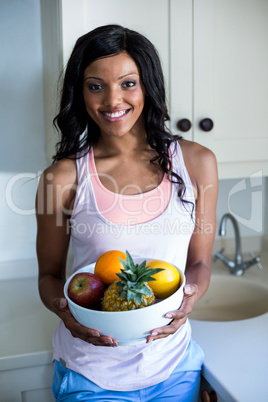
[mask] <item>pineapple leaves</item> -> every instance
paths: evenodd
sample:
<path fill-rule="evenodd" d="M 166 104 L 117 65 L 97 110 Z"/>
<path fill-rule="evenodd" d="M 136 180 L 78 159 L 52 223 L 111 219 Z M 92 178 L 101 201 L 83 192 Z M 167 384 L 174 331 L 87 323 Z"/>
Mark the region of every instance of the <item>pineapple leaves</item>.
<path fill-rule="evenodd" d="M 148 266 L 146 266 L 146 261 L 144 261 L 140 264 L 135 264 L 131 256 L 127 250 L 126 252 L 126 261 L 120 258 L 119 259 L 123 266 L 120 273 L 117 273 L 118 278 L 120 279 L 117 283 L 118 289 L 120 293 L 120 297 L 127 300 L 129 302 L 134 301 L 137 305 L 141 305 L 142 302 L 148 297 L 152 297 L 153 293 L 149 286 L 148 287 L 147 282 L 157 280 L 152 276 L 165 269 L 159 268 L 151 268 Z"/>
<path fill-rule="evenodd" d="M 117 274 L 121 280 L 125 279 L 126 278 L 134 282 L 140 283 L 145 282 L 152 281 L 156 280 L 152 276 L 161 271 L 165 269 L 160 268 L 156 268 L 152 269 L 147 266 L 146 265 L 146 261 L 144 261 L 139 265 L 140 264 L 135 264 L 131 256 L 127 250 L 126 251 L 126 261 L 120 258 L 119 258 L 122 263 L 124 270 L 121 270 L 121 271 L 123 275 L 123 278 L 121 274 Z"/>
<path fill-rule="evenodd" d="M 118 257 L 124 267 L 124 269 L 128 270 L 129 266 L 126 261 L 119 257 Z"/>
<path fill-rule="evenodd" d="M 130 267 L 134 267 L 135 265 L 133 260 L 131 256 L 127 250 L 126 251 L 126 261 L 128 266 Z"/>
<path fill-rule="evenodd" d="M 138 278 L 137 282 L 142 282 L 155 281 L 156 279 L 151 276 L 154 275 L 159 272 L 165 269 L 160 268 L 150 269 L 149 270 L 146 266 L 146 271 L 141 275 L 139 275 L 139 280 Z"/>
<path fill-rule="evenodd" d="M 126 261 L 120 258 L 119 258 L 123 265 L 124 269 L 121 269 L 121 273 L 117 273 L 117 275 L 121 281 L 127 282 L 129 286 L 132 281 L 133 283 L 133 287 L 136 283 L 136 288 L 139 284 L 139 286 L 145 282 L 157 280 L 152 276 L 163 270 L 162 268 L 156 268 L 152 269 L 146 266 L 146 261 L 144 261 L 140 264 L 135 264 L 131 256 L 127 250 L 126 252 Z"/>
<path fill-rule="evenodd" d="M 144 295 L 150 296 L 152 295 L 152 291 L 145 285 L 144 284 L 143 288 L 138 291 L 139 292 Z"/>
<path fill-rule="evenodd" d="M 135 299 L 136 295 L 135 292 L 134 292 L 129 289 L 128 289 L 126 293 L 127 293 L 127 301 L 131 301 Z"/>
<path fill-rule="evenodd" d="M 125 281 L 129 281 L 127 280 L 134 281 L 135 283 L 136 277 L 137 276 L 130 273 L 128 273 L 124 270 L 122 270 L 121 273 L 117 273 L 116 275 L 121 279 L 119 280 Z"/>
<path fill-rule="evenodd" d="M 143 295 L 141 294 L 136 294 L 134 298 L 135 304 L 136 302 L 139 306 L 141 304 L 143 297 Z"/>

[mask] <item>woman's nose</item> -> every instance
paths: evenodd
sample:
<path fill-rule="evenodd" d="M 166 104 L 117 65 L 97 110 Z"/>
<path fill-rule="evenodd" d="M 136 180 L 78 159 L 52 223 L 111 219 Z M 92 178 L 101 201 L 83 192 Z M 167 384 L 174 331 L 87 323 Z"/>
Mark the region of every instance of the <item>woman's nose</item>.
<path fill-rule="evenodd" d="M 107 88 L 105 92 L 104 104 L 107 106 L 116 106 L 122 102 L 122 95 L 119 88 L 115 88 L 114 87 L 110 88 Z"/>

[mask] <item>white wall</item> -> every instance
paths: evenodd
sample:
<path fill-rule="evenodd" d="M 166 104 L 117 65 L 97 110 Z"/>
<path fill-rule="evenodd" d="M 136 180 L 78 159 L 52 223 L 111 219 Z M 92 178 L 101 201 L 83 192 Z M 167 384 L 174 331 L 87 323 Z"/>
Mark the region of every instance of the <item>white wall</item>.
<path fill-rule="evenodd" d="M 46 165 L 45 150 L 45 138 L 43 104 L 43 76 L 41 38 L 41 26 L 40 5 L 38 0 L 0 0 L 0 38 L 1 43 L 0 58 L 0 134 L 1 138 L 0 157 L 0 262 L 14 260 L 35 259 L 35 242 L 36 228 L 34 212 L 34 203 L 37 181 L 36 177 Z"/>

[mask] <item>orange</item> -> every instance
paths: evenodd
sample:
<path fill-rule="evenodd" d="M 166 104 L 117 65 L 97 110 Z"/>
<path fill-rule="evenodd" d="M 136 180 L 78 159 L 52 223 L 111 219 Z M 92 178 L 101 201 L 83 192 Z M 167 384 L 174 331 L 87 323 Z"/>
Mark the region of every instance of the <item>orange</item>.
<path fill-rule="evenodd" d="M 151 277 L 157 279 L 154 281 L 148 281 L 149 286 L 152 288 L 155 295 L 158 299 L 164 299 L 168 297 L 174 293 L 178 289 L 180 282 L 180 275 L 176 267 L 171 264 L 161 260 L 153 260 L 149 261 L 145 264 L 151 268 L 163 268 L 164 270 L 159 272 Z"/>
<path fill-rule="evenodd" d="M 121 269 L 124 269 L 123 265 L 119 259 L 119 257 L 126 261 L 126 255 L 124 252 L 116 250 L 111 250 L 102 254 L 98 259 L 95 265 L 94 273 L 101 278 L 105 285 L 110 286 L 114 281 L 119 279 L 116 274 L 121 272 Z"/>

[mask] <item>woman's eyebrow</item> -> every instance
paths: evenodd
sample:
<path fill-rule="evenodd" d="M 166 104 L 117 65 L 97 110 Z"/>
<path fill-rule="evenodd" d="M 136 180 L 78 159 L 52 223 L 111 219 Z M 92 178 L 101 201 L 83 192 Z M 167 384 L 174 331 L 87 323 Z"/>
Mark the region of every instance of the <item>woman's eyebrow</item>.
<path fill-rule="evenodd" d="M 135 72 L 132 72 L 128 73 L 119 77 L 118 79 L 121 79 L 126 77 L 130 75 L 137 75 L 139 74 Z"/>
<path fill-rule="evenodd" d="M 104 81 L 102 78 L 94 76 L 89 76 L 84 79 L 85 80 L 90 79 L 101 80 L 99 81 Z"/>
<path fill-rule="evenodd" d="M 118 80 L 119 80 L 128 76 L 133 75 L 138 75 L 138 73 L 134 72 L 129 72 L 131 73 L 127 73 L 119 77 L 118 76 Z M 89 76 L 84 79 L 86 81 L 88 79 L 93 79 L 101 81 L 105 81 L 102 78 L 94 76 Z"/>

